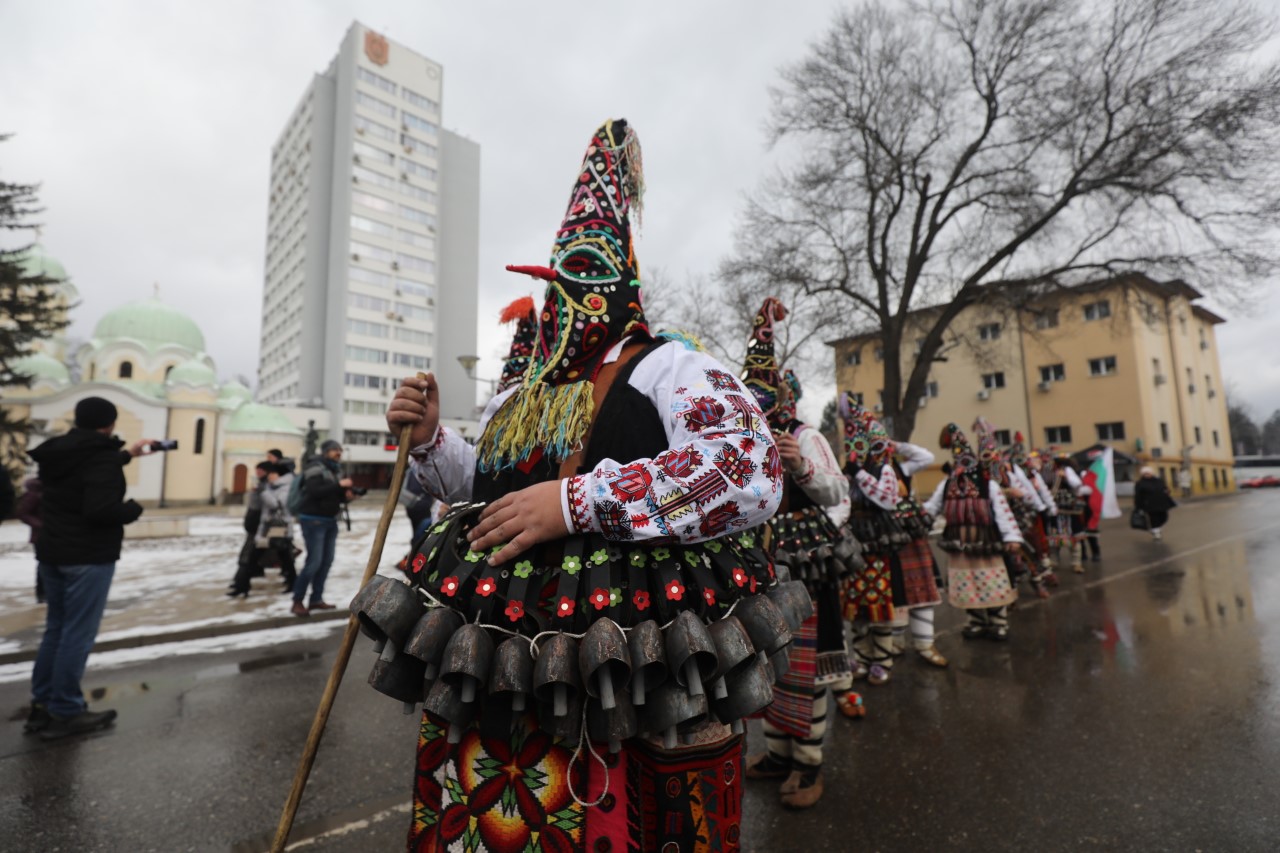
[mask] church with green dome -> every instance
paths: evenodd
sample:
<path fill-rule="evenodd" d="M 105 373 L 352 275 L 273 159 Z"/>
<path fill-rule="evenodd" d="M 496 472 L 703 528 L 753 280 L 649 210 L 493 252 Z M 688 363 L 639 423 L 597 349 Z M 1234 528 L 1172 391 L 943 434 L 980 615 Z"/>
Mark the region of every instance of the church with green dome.
<path fill-rule="evenodd" d="M 162 464 L 126 466 L 130 495 L 146 505 L 196 505 L 229 500 L 250 488 L 254 464 L 274 447 L 297 459 L 303 451 L 303 430 L 298 426 L 299 414 L 254 402 L 251 390 L 237 380 L 219 381 L 216 363 L 206 351 L 205 336 L 195 320 L 157 295 L 111 309 L 96 323 L 91 338 L 70 352 L 65 338 L 43 341 L 13 366 L 16 372 L 30 377 L 30 386 L 0 389 L 0 405 L 32 424 L 30 447 L 70 428 L 76 402 L 89 395 L 110 399 L 118 409 L 117 435 L 129 442 L 142 438 L 177 439 L 178 449 L 164 454 Z M 80 299 L 63 265 L 36 244 L 23 259 L 27 269 L 58 279 L 59 305 L 69 311 Z"/>

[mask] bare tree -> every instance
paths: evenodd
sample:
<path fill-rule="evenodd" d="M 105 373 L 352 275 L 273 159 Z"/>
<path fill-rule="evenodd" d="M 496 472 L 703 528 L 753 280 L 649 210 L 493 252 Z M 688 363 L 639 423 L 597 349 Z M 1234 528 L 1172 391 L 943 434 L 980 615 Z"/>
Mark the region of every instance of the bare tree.
<path fill-rule="evenodd" d="M 721 270 L 729 281 L 755 280 L 837 295 L 864 331 L 878 331 L 884 351 L 884 409 L 896 438 L 911 436 L 920 395 L 949 325 L 968 307 L 1020 289 L 1024 292 L 1132 271 L 1189 277 L 1209 285 L 1254 281 L 1277 268 L 1272 226 L 1280 198 L 1280 173 L 1274 136 L 1280 111 L 1280 65 L 1259 60 L 1257 50 L 1273 33 L 1273 24 L 1245 3 L 1182 0 L 933 0 L 910 8 L 869 3 L 841 12 L 804 60 L 782 72 L 770 122 L 771 142 L 788 144 L 798 163 L 765 183 L 749 202 L 734 256 Z M 922 341 L 903 347 L 909 313 L 931 305 Z"/>

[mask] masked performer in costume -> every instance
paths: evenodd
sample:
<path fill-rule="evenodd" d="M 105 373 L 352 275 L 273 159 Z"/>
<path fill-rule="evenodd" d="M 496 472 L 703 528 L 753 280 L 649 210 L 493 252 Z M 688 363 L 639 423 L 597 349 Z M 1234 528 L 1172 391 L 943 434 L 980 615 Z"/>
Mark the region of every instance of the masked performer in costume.
<path fill-rule="evenodd" d="M 1022 434 L 1018 431 L 1014 437 L 1014 441 L 1006 453 L 1006 462 L 1011 468 L 1011 475 L 1024 495 L 1023 500 L 1034 512 L 1023 525 L 1023 517 L 1019 515 L 1020 525 L 1029 550 L 1028 558 L 1032 561 L 1031 583 L 1038 597 L 1048 598 L 1048 586 L 1057 585 L 1058 580 L 1053 570 L 1046 524 L 1046 520 L 1056 514 L 1056 507 L 1049 491 L 1027 452 Z"/>
<path fill-rule="evenodd" d="M 512 341 L 494 394 L 500 394 L 520 383 L 531 361 L 538 331 L 537 307 L 531 297 L 525 296 L 517 299 L 508 305 L 500 314 L 500 322 L 504 324 L 516 323 Z"/>
<path fill-rule="evenodd" d="M 758 402 L 775 437 L 785 475 L 783 502 L 769 526 L 770 542 L 780 574 L 784 565 L 792 579 L 804 582 L 815 606 L 796 634 L 788 669 L 774 689 L 774 702 L 765 710 L 764 729 L 767 751 L 748 759 L 747 778 L 783 780 L 780 791 L 782 805 L 804 809 L 815 805 L 823 794 L 822 764 L 824 735 L 827 727 L 827 686 L 848 677 L 848 659 L 844 646 L 838 591 L 841 577 L 847 573 L 846 559 L 853 556 L 854 549 L 823 509 L 838 506 L 848 489 L 835 456 L 822 433 L 797 419 L 796 406 L 802 391 L 793 372 L 780 373 L 774 350 L 774 324 L 786 317 L 785 307 L 774 297 L 766 299 L 755 319 L 742 379 Z"/>
<path fill-rule="evenodd" d="M 639 142 L 624 120 L 611 120 L 592 137 L 548 266 L 511 268 L 546 281 L 538 338 L 521 382 L 489 401 L 476 447 L 439 424 L 439 391 L 433 378 L 405 380 L 387 416 L 391 431 L 413 425 L 412 475 L 453 508 L 425 537 L 413 561 L 417 590 L 431 604 L 393 662 L 418 655 L 429 682 L 419 742 L 410 850 L 630 850 L 691 849 L 706 842 L 737 851 L 741 797 L 741 718 L 769 704 L 773 671 L 811 604 L 801 584 L 778 583 L 751 529 L 771 518 L 782 496 L 782 466 L 764 418 L 751 394 L 714 359 L 677 343 L 652 340 L 643 315 L 630 223 L 643 189 Z M 372 622 L 365 590 L 351 606 Z"/>
<path fill-rule="evenodd" d="M 1058 549 L 1064 545 L 1069 548 L 1072 571 L 1083 574 L 1082 562 L 1086 533 L 1088 506 L 1087 497 L 1092 491 L 1090 487 L 1084 484 L 1072 463 L 1069 454 L 1063 451 L 1053 453 L 1053 478 L 1050 485 L 1055 503 L 1058 509 L 1058 522 L 1050 539 L 1050 545 Z"/>
<path fill-rule="evenodd" d="M 1003 555 L 1020 550 L 1023 539 L 997 477 L 992 476 L 991 465 L 981 465 L 961 429 L 953 423 L 943 428 L 939 445 L 952 451 L 952 470 L 925 504 L 925 510 L 932 515 L 942 514 L 946 524 L 939 545 L 950 555 L 948 593 L 951 605 L 969 612 L 969 621 L 961 634 L 966 638 L 983 637 L 1003 641 L 1008 639 L 1008 606 L 1017 599 Z"/>
<path fill-rule="evenodd" d="M 912 484 L 914 475 L 934 463 L 935 455 L 926 448 L 906 442 L 892 442 L 890 460 L 898 479 L 900 498 L 897 515 L 912 540 L 896 552 L 896 565 L 901 569 L 913 649 L 923 660 L 937 667 L 947 667 L 948 661 L 935 647 L 934 615 L 936 606 L 942 602 L 939 590 L 940 573 L 928 537 L 934 521 L 917 500 Z M 902 627 L 894 625 L 894 655 L 903 653 L 905 644 Z"/>

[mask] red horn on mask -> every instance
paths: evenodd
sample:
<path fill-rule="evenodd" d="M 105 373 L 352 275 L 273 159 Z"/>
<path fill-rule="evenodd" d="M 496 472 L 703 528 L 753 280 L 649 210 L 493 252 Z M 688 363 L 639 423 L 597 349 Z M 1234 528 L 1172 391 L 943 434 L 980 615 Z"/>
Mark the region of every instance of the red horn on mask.
<path fill-rule="evenodd" d="M 546 266 L 528 265 L 507 265 L 506 270 L 512 272 L 526 275 L 547 281 L 552 281 L 556 280 L 556 274 L 554 270 Z"/>

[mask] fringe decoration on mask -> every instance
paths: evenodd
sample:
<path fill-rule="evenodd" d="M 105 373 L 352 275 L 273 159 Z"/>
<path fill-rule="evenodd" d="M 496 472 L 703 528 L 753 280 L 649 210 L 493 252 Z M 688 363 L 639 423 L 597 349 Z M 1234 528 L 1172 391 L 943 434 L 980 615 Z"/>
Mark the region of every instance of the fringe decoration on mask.
<path fill-rule="evenodd" d="M 583 440 L 592 421 L 594 382 L 585 380 L 553 386 L 543 382 L 527 382 L 498 410 L 488 424 L 477 445 L 478 468 L 485 474 L 505 470 L 526 461 L 538 447 L 554 462 L 561 462 L 581 448 Z"/>

